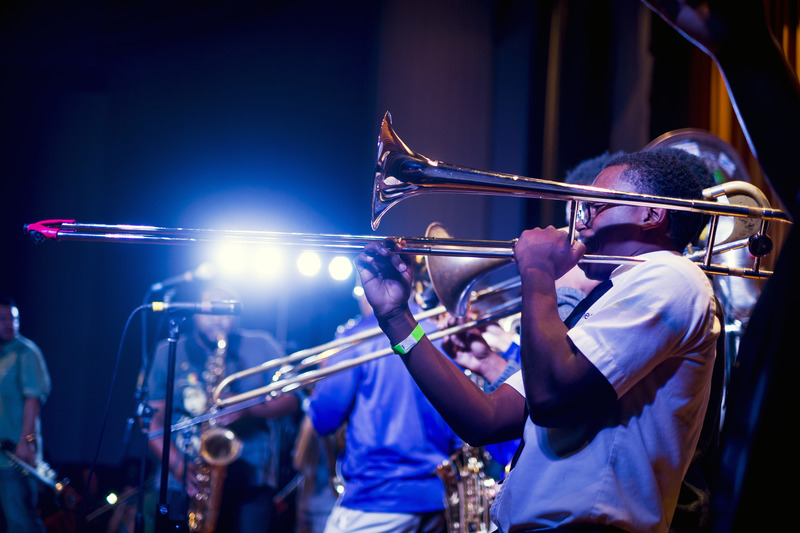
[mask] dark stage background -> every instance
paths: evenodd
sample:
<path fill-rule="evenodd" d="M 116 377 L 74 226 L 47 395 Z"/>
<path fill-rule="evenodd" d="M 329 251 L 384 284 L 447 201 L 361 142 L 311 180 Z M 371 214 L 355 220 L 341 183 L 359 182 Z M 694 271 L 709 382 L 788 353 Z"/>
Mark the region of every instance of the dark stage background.
<path fill-rule="evenodd" d="M 663 132 L 686 127 L 704 128 L 705 89 L 692 74 L 709 63 L 635 0 L 527 2 L 513 0 L 345 2 L 168 1 L 46 2 L 5 0 L 0 9 L 0 117 L 2 176 L 0 289 L 16 298 L 21 312 L 21 331 L 41 346 L 53 377 L 53 393 L 41 413 L 47 455 L 54 466 L 91 463 L 104 430 L 98 464 L 112 469 L 140 452 L 140 438 L 124 442 L 126 420 L 135 412 L 134 390 L 141 363 L 141 329 L 138 314 L 123 338 L 126 321 L 155 281 L 193 269 L 210 257 L 208 247 L 97 243 L 34 243 L 22 232 L 24 224 L 57 217 L 95 223 L 332 233 L 369 234 L 371 186 L 378 128 L 384 112 L 391 111 L 398 134 L 414 149 L 430 157 L 475 168 L 557 179 L 575 163 L 606 150 L 636 150 Z M 247 276 L 236 281 L 243 293 L 243 325 L 272 332 L 291 350 L 322 344 L 357 310 L 349 294 L 353 283 L 302 279 L 289 271 L 278 283 L 262 284 Z M 388 213 L 377 235 L 422 235 L 428 222 L 442 221 L 456 237 L 513 239 L 527 224 L 562 224 L 562 204 L 478 196 L 431 195 L 405 201 Z"/>

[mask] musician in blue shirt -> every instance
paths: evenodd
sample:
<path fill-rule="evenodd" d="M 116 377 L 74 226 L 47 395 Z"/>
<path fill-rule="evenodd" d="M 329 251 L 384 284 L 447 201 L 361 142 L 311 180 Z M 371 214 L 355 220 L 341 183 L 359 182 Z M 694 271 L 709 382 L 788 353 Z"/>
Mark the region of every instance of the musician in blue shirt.
<path fill-rule="evenodd" d="M 320 435 L 330 434 L 346 423 L 345 450 L 340 464 L 345 487 L 327 522 L 325 533 L 369 531 L 396 531 L 423 532 L 446 531 L 444 482 L 436 473 L 437 467 L 449 459 L 462 444 L 418 388 L 397 356 L 388 355 L 332 375 L 318 382 L 307 405 L 307 412 Z M 330 364 L 388 348 L 385 337 L 377 336 L 330 358 Z M 339 336 L 348 336 L 378 325 L 368 305 L 360 320 L 349 328 L 341 328 Z M 438 329 L 431 319 L 421 323 L 428 332 Z"/>
<path fill-rule="evenodd" d="M 51 379 L 43 356 L 36 343 L 19 334 L 19 313 L 13 298 L 0 294 L 0 439 L 9 443 L 11 452 L 24 462 L 34 466 L 41 461 L 42 455 L 40 423 L 40 410 L 51 390 Z M 0 460 L 0 532 L 44 532 L 45 528 L 37 512 L 37 504 L 39 488 L 34 478 L 19 471 L 10 460 L 3 456 Z"/>

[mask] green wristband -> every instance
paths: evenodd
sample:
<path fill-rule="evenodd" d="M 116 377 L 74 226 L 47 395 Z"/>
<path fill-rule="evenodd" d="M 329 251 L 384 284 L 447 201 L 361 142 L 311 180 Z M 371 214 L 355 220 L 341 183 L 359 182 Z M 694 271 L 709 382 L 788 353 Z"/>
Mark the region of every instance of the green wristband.
<path fill-rule="evenodd" d="M 421 325 L 419 323 L 412 331 L 407 338 L 391 348 L 397 355 L 405 355 L 421 340 L 425 333 Z"/>

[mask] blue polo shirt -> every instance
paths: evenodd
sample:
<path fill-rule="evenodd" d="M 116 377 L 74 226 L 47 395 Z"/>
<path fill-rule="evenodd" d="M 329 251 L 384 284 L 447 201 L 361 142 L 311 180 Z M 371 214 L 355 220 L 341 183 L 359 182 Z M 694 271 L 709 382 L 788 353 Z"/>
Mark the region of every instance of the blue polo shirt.
<path fill-rule="evenodd" d="M 345 491 L 340 500 L 340 506 L 367 512 L 421 513 L 446 509 L 444 484 L 434 471 L 459 448 L 461 442 L 421 392 L 398 356 L 390 354 L 322 379 L 316 384 L 308 406 L 308 413 L 318 433 L 328 435 L 347 423 L 345 452 L 341 462 L 341 471 L 345 484 Z M 330 364 L 388 348 L 390 343 L 383 334 L 342 352 L 329 359 Z M 377 320 L 371 314 L 340 335 L 348 335 L 377 326 Z M 435 323 L 423 320 L 422 325 L 427 332 L 436 331 Z"/>

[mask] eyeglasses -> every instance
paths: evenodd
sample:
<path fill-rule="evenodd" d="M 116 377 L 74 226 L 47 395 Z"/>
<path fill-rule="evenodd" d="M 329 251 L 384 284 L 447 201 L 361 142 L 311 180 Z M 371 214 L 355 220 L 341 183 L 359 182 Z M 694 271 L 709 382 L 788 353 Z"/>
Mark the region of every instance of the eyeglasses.
<path fill-rule="evenodd" d="M 611 204 L 591 202 L 579 202 L 577 209 L 577 218 L 584 226 L 588 225 L 592 218 L 597 216 L 601 211 L 618 204 Z"/>

